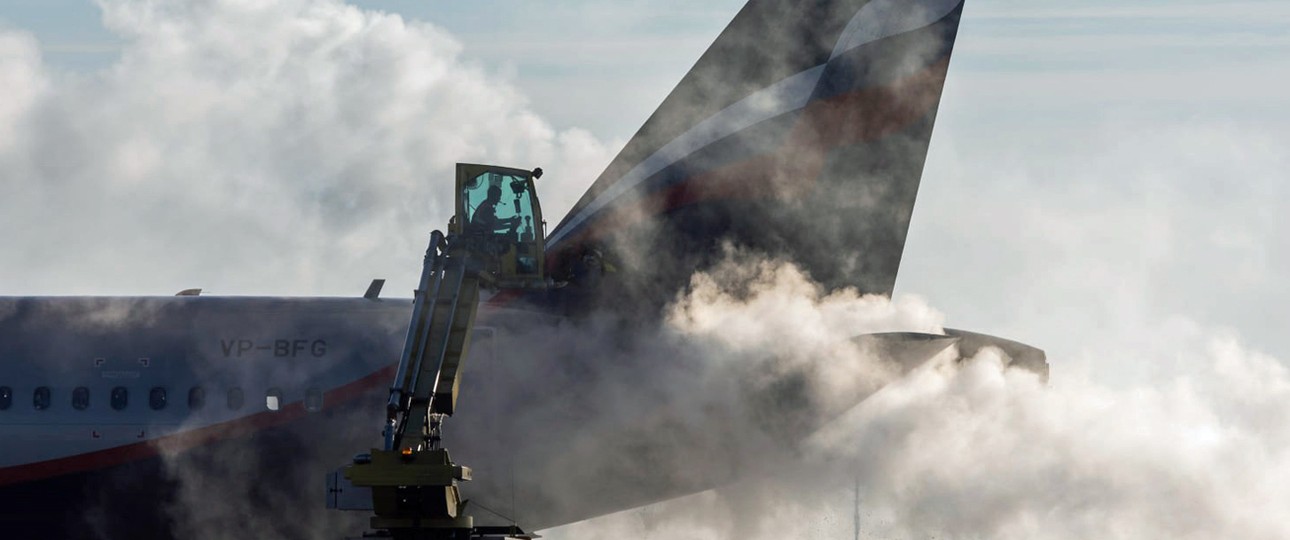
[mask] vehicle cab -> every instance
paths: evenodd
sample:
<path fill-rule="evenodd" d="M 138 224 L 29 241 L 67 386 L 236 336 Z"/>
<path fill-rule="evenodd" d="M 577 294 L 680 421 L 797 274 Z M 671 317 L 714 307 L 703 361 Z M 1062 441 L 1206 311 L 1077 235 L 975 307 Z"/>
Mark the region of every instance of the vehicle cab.
<path fill-rule="evenodd" d="M 473 164 L 456 164 L 456 210 L 454 218 L 449 225 L 449 232 L 477 247 L 476 254 L 484 254 L 484 270 L 495 279 L 493 285 L 501 287 L 541 287 L 545 282 L 544 262 L 545 234 L 545 223 L 542 218 L 540 205 L 533 182 L 543 174 L 540 168 L 531 171 L 491 165 Z"/>

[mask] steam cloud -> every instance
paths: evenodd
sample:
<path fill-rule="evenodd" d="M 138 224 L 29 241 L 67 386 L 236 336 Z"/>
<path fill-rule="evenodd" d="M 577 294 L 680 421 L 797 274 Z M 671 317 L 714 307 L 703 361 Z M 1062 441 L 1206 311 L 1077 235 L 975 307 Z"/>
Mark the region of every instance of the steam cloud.
<path fill-rule="evenodd" d="M 1169 366 L 1166 377 L 1149 386 L 1112 387 L 1098 381 L 1097 375 L 1068 369 L 1048 387 L 1033 373 L 1007 368 L 999 350 L 987 348 L 968 360 L 958 361 L 952 350 L 885 386 L 808 437 L 800 460 L 768 463 L 763 471 L 731 486 L 546 532 L 556 539 L 624 538 L 1003 538 L 1285 538 L 1290 532 L 1282 510 L 1290 500 L 1290 427 L 1283 419 L 1290 393 L 1290 373 L 1277 359 L 1245 348 L 1229 333 L 1182 323 L 1186 330 L 1172 335 L 1167 360 L 1125 351 L 1119 362 L 1158 362 Z M 850 334 L 846 327 L 817 323 L 872 312 L 874 298 L 811 299 L 788 266 L 752 296 L 702 289 L 674 306 L 673 327 L 731 348 L 838 342 Z M 817 380 L 854 381 L 851 365 L 868 365 L 860 351 L 833 350 L 827 360 L 816 363 Z M 746 323 L 771 320 L 745 335 Z M 778 324 L 780 316 L 806 324 Z"/>
<path fill-rule="evenodd" d="M 567 360 L 562 368 L 577 372 L 582 360 L 604 366 L 602 380 L 580 391 L 555 383 L 556 392 L 570 396 L 537 409 L 494 407 L 520 414 L 525 431 L 510 435 L 539 451 L 531 462 L 547 464 L 545 490 L 522 505 L 564 505 L 585 500 L 589 493 L 568 487 L 572 481 L 639 474 L 643 481 L 630 487 L 647 491 L 652 481 L 708 475 L 739 479 L 705 492 L 544 532 L 556 539 L 627 538 L 894 538 L 1283 538 L 1290 531 L 1280 511 L 1290 499 L 1290 427 L 1282 420 L 1290 389 L 1290 372 L 1274 358 L 1243 348 L 1234 336 L 1192 324 L 1172 335 L 1168 362 L 1126 351 L 1120 362 L 1164 362 L 1170 375 L 1151 386 L 1114 388 L 1069 368 L 1048 387 L 1030 372 L 1007 368 L 999 350 L 986 349 L 963 362 L 950 350 L 904 376 L 849 338 L 863 332 L 939 330 L 943 316 L 916 297 L 886 298 L 825 291 L 792 265 L 733 254 L 714 269 L 695 275 L 691 290 L 670 304 L 666 324 L 656 331 L 640 329 L 631 341 L 601 342 L 597 337 L 621 336 L 592 318 L 572 327 L 527 329 L 547 342 L 517 338 Z M 350 517 L 322 511 L 315 502 L 282 500 L 266 508 L 232 497 L 213 503 L 211 493 L 254 494 L 274 501 L 276 487 L 257 484 L 253 473 L 269 455 L 312 456 L 296 486 L 319 482 L 314 472 L 344 461 L 346 448 L 309 448 L 306 441 L 281 440 L 250 453 L 176 456 L 165 464 L 181 495 L 170 507 L 178 533 L 201 538 L 231 538 L 255 531 L 312 538 L 361 529 Z M 801 378 L 809 406 L 789 400 L 794 410 L 812 417 L 773 414 L 784 394 L 777 382 Z M 655 362 L 665 354 L 686 356 L 694 369 L 668 372 L 632 369 L 630 362 Z M 370 419 L 360 414 L 335 419 L 345 438 L 371 437 Z M 637 441 L 663 441 L 670 453 L 632 454 Z M 720 432 L 695 431 L 714 424 L 705 415 L 715 409 L 726 413 Z M 498 470 L 479 470 L 474 484 L 498 480 Z M 526 378 L 525 369 L 545 369 L 520 365 L 504 369 L 508 377 Z M 463 399 L 507 399 L 468 390 Z M 467 383 L 489 375 L 474 364 Z M 623 494 L 600 491 L 595 496 L 611 500 Z M 727 467 L 708 467 L 719 454 Z M 293 511 L 298 521 L 274 518 Z"/>
<path fill-rule="evenodd" d="M 561 216 L 593 174 L 602 169 L 612 149 L 581 129 L 558 131 L 530 110 L 515 85 L 461 58 L 461 46 L 438 27 L 329 0 L 288 0 L 265 3 L 213 0 L 184 2 L 103 0 L 104 26 L 126 41 L 118 61 L 103 70 L 86 74 L 61 73 L 44 66 L 33 36 L 0 27 L 0 179 L 6 194 L 0 201 L 0 224 L 6 231 L 0 268 L 0 294 L 167 294 L 196 285 L 227 294 L 357 294 L 371 277 L 389 277 L 410 287 L 417 270 L 404 263 L 418 259 L 427 231 L 444 226 L 451 211 L 452 163 L 478 161 L 547 169 L 543 190 L 548 216 Z M 104 279 L 83 282 L 86 264 Z"/>

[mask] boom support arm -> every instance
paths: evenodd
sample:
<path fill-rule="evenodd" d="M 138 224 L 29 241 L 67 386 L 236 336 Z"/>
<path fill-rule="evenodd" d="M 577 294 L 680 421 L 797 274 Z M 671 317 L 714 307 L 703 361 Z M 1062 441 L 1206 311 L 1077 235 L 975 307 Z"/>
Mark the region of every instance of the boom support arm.
<path fill-rule="evenodd" d="M 433 421 L 432 416 L 454 414 L 463 360 L 467 355 L 479 298 L 479 271 L 472 262 L 463 238 L 450 245 L 439 231 L 435 231 L 426 252 L 418 288 L 415 292 L 412 316 L 403 349 L 387 404 L 387 421 L 385 431 L 385 450 L 426 449 L 434 446 L 437 421 Z"/>

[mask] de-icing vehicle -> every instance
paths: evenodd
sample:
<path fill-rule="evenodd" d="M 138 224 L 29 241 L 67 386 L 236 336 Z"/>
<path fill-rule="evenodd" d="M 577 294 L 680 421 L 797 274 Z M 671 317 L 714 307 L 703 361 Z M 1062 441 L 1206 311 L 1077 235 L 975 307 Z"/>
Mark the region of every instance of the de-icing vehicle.
<path fill-rule="evenodd" d="M 463 361 L 468 353 L 481 289 L 549 289 L 555 283 L 544 275 L 544 234 L 541 210 L 533 182 L 543 174 L 540 167 L 531 171 L 488 165 L 458 164 L 456 168 L 456 213 L 449 223 L 447 236 L 434 230 L 427 250 L 404 347 L 389 394 L 383 448 L 355 456 L 353 464 L 329 477 L 329 508 L 373 511 L 371 535 L 402 540 L 516 537 L 525 534 L 516 527 L 475 527 L 472 517 L 465 514 L 457 483 L 471 479 L 471 468 L 455 464 L 441 443 L 440 428 L 444 419 L 455 412 Z"/>

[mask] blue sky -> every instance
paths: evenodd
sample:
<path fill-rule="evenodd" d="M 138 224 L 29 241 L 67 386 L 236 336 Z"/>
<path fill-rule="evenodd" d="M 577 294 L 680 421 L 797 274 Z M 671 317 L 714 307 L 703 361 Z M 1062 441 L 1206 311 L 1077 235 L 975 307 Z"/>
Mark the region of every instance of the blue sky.
<path fill-rule="evenodd" d="M 962 84 L 988 85 L 996 97 L 1007 92 L 1008 104 L 1034 107 L 1033 111 L 1085 117 L 1093 103 L 1134 108 L 1136 113 L 1179 116 L 1194 113 L 1238 116 L 1248 120 L 1289 114 L 1279 104 L 1278 76 L 1284 75 L 1290 40 L 1283 31 L 1290 22 L 1290 7 L 1276 1 L 1202 2 L 1164 2 L 1158 1 L 1061 3 L 976 0 L 969 4 L 954 65 Z M 531 3 L 508 0 L 469 2 L 394 0 L 353 0 L 351 5 L 394 13 L 440 26 L 462 42 L 466 57 L 519 83 L 538 109 L 560 127 L 580 126 L 607 137 L 627 137 L 704 49 L 743 3 L 736 0 L 702 2 L 604 2 L 574 1 Z M 102 26 L 100 9 L 91 2 L 78 0 L 5 0 L 0 6 L 2 24 L 34 32 L 49 65 L 72 71 L 89 71 L 109 65 L 118 55 L 125 40 Z M 1024 110 L 1003 111 L 1004 120 L 1032 112 Z M 571 106 L 567 93 L 577 92 L 581 106 Z"/>

